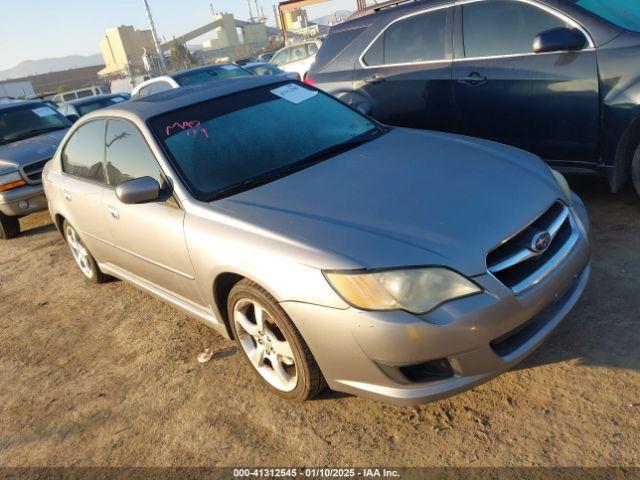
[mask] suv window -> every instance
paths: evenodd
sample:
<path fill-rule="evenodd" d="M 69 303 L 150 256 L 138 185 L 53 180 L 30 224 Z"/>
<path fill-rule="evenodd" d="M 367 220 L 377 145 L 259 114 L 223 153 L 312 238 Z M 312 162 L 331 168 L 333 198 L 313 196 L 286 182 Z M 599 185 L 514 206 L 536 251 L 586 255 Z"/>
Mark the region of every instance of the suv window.
<path fill-rule="evenodd" d="M 69 101 L 77 99 L 77 97 L 75 93 L 67 93 L 69 94 L 64 94 L 62 97 L 64 101 Z"/>
<path fill-rule="evenodd" d="M 88 97 L 93 96 L 93 91 L 90 89 L 86 89 L 88 90 L 83 90 L 77 91 L 77 98 L 84 98 Z"/>
<path fill-rule="evenodd" d="M 316 61 L 316 68 L 320 68 L 323 67 L 336 58 L 338 54 L 353 42 L 365 29 L 364 27 L 360 27 L 341 31 L 331 31 L 327 38 L 323 42 L 322 47 L 317 54 Z"/>
<path fill-rule="evenodd" d="M 104 182 L 104 168 L 103 164 L 104 156 L 104 140 L 106 121 L 98 120 L 86 124 L 80 127 L 69 140 L 64 148 L 62 156 L 62 168 L 65 173 L 93 181 Z"/>
<path fill-rule="evenodd" d="M 172 89 L 172 87 L 168 82 L 164 81 L 160 81 L 151 84 L 148 86 L 143 88 L 139 91 L 138 96 L 146 96 L 165 91 Z"/>
<path fill-rule="evenodd" d="M 318 51 L 318 47 L 317 44 L 313 43 L 308 43 L 307 46 L 308 55 L 311 56 L 315 55 Z"/>
<path fill-rule="evenodd" d="M 444 60 L 446 56 L 445 39 L 447 8 L 434 11 L 410 17 L 391 24 L 369 49 L 363 59 L 365 63 L 370 66 L 399 64 L 406 63 L 415 63 L 438 60 Z"/>
<path fill-rule="evenodd" d="M 510 0 L 488 0 L 482 2 L 472 3 L 463 5 L 464 48 L 466 57 L 478 57 L 532 53 L 534 40 L 537 35 L 547 30 L 560 27 L 572 27 L 556 16 L 535 6 L 522 2 Z"/>
<path fill-rule="evenodd" d="M 302 44 L 304 45 L 299 45 L 291 48 L 290 57 L 290 61 L 293 62 L 302 60 L 308 57 L 309 55 L 308 56 L 306 45 Z"/>
<path fill-rule="evenodd" d="M 163 178 L 160 172 L 160 168 L 146 141 L 134 125 L 126 121 L 110 120 L 107 127 L 106 140 L 106 159 L 108 184 L 115 187 L 126 181 L 147 176 L 154 178 L 163 186 Z"/>
<path fill-rule="evenodd" d="M 277 66 L 285 64 L 290 62 L 290 52 L 291 50 L 292 49 L 288 48 L 281 51 L 277 54 L 275 56 L 271 61 L 272 64 Z"/>

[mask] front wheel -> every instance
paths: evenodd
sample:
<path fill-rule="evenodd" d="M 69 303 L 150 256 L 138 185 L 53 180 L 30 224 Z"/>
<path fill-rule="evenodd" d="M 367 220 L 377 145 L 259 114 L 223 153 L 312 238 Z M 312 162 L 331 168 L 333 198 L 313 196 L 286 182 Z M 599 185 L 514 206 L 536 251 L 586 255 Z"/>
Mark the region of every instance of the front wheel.
<path fill-rule="evenodd" d="M 20 227 L 18 217 L 8 216 L 1 212 L 0 213 L 0 239 L 8 239 L 16 237 L 20 232 Z"/>
<path fill-rule="evenodd" d="M 94 283 L 103 283 L 108 281 L 109 277 L 101 272 L 94 258 L 82 241 L 75 228 L 65 220 L 63 227 L 65 238 L 73 257 L 85 278 Z"/>
<path fill-rule="evenodd" d="M 257 284 L 245 279 L 240 282 L 231 290 L 228 301 L 228 311 L 235 339 L 249 363 L 271 391 L 288 400 L 303 401 L 316 396 L 324 387 L 324 379 L 314 358 L 304 340 L 288 316 L 273 297 Z"/>

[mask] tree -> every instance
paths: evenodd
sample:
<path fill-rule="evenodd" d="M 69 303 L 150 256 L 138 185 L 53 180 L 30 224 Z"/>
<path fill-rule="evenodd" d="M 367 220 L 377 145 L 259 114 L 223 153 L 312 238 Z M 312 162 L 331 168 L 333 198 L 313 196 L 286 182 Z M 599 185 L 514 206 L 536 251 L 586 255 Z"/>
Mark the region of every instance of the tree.
<path fill-rule="evenodd" d="M 195 65 L 195 63 L 186 45 L 179 43 L 175 38 L 172 44 L 169 58 L 172 66 L 175 69 L 189 68 Z"/>

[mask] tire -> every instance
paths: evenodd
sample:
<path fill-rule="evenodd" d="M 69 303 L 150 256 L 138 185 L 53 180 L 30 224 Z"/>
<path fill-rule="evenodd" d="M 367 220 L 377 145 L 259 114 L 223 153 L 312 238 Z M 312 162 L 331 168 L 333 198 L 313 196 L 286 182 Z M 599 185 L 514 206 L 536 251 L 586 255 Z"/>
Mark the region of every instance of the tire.
<path fill-rule="evenodd" d="M 640 145 L 636 150 L 636 151 L 632 160 L 631 167 L 631 176 L 633 185 L 638 195 L 640 195 Z"/>
<path fill-rule="evenodd" d="M 0 239 L 9 239 L 14 238 L 19 235 L 20 231 L 20 226 L 18 217 L 8 216 L 1 212 L 0 213 Z"/>
<path fill-rule="evenodd" d="M 99 284 L 109 281 L 111 277 L 101 272 L 94 258 L 82 241 L 76 230 L 66 219 L 63 223 L 63 234 L 66 242 L 76 263 L 86 279 L 92 283 Z"/>
<path fill-rule="evenodd" d="M 246 360 L 256 374 L 270 390 L 286 400 L 300 402 L 313 398 L 325 388 L 325 382 L 317 363 L 304 340 L 291 320 L 273 297 L 264 289 L 252 281 L 245 279 L 236 284 L 231 290 L 227 304 L 229 317 L 235 339 Z M 262 310 L 262 328 L 256 316 L 256 305 Z"/>

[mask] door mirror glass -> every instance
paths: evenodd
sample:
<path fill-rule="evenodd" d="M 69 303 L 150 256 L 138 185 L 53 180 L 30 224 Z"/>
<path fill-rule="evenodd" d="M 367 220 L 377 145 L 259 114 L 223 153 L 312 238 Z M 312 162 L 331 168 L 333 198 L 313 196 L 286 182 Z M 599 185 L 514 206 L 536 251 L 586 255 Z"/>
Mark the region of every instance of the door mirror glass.
<path fill-rule="evenodd" d="M 584 34 L 578 30 L 573 28 L 554 28 L 541 33 L 534 38 L 533 50 L 536 53 L 567 51 L 575 51 L 583 49 L 588 42 Z"/>
<path fill-rule="evenodd" d="M 157 180 L 150 177 L 142 177 L 136 179 L 130 180 L 120 184 L 116 188 L 116 196 L 123 204 L 137 204 L 153 202 L 159 198 L 160 194 L 160 185 Z"/>

